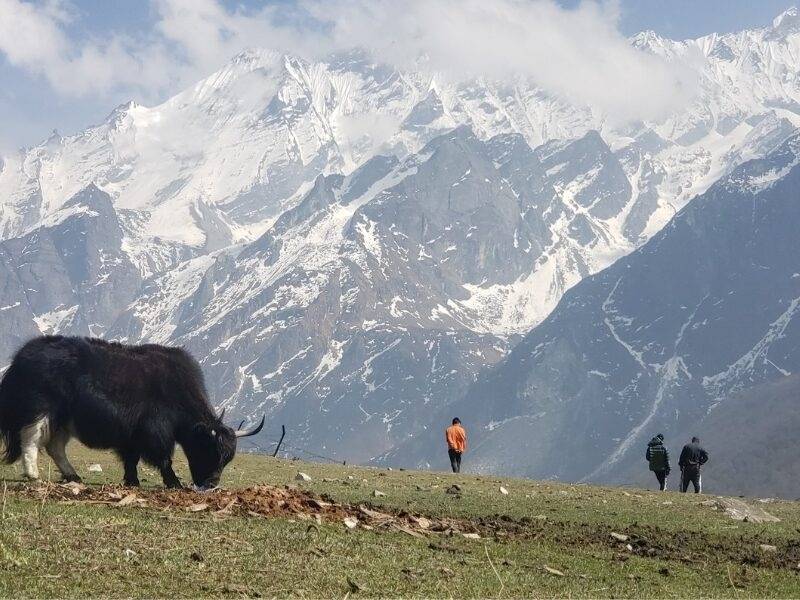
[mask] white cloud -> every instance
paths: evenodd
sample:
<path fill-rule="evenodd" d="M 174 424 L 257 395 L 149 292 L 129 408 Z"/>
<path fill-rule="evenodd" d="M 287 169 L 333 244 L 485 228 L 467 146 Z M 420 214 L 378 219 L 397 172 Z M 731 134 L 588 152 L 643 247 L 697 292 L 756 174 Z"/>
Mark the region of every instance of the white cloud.
<path fill-rule="evenodd" d="M 529 77 L 543 88 L 581 104 L 589 104 L 615 119 L 659 119 L 688 102 L 694 89 L 693 72 L 632 48 L 617 28 L 617 3 L 586 2 L 569 11 L 548 0 L 298 0 L 297 6 L 273 5 L 256 10 L 228 9 L 217 0 L 150 0 L 156 18 L 152 31 L 134 38 L 118 32 L 105 39 L 77 39 L 69 34 L 68 21 L 77 17 L 65 0 L 34 3 L 17 0 L 0 0 L 0 50 L 12 65 L 45 78 L 56 92 L 72 97 L 123 90 L 144 99 L 161 98 L 208 74 L 246 47 L 266 47 L 317 59 L 332 51 L 358 46 L 370 52 L 376 59 L 404 68 L 424 66 L 453 78 L 485 77 L 490 78 Z"/>
<path fill-rule="evenodd" d="M 423 55 L 431 68 L 460 78 L 478 76 L 502 78 L 518 76 L 530 77 L 543 88 L 600 109 L 609 114 L 632 119 L 658 119 L 687 102 L 695 86 L 693 72 L 633 48 L 617 29 L 618 7 L 616 2 L 601 4 L 586 1 L 574 10 L 566 10 L 551 1 L 511 0 L 412 0 L 408 2 L 377 0 L 367 3 L 357 0 L 306 3 L 319 19 L 328 18 L 333 24 L 330 38 L 336 47 L 346 47 L 354 41 L 372 51 L 375 55 L 396 65 L 410 67 Z"/>

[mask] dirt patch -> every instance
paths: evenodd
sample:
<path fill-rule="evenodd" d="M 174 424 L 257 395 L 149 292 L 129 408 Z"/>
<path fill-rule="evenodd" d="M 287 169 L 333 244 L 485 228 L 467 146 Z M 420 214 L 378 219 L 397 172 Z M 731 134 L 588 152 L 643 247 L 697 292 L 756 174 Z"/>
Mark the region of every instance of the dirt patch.
<path fill-rule="evenodd" d="M 331 498 L 293 487 L 255 486 L 237 490 L 220 489 L 202 493 L 189 490 L 145 490 L 112 486 L 92 487 L 73 483 L 29 485 L 9 488 L 9 492 L 26 497 L 68 503 L 89 503 L 164 511 L 183 516 L 204 515 L 214 518 L 237 516 L 260 518 L 278 517 L 309 521 L 313 523 L 336 522 L 347 528 L 397 532 L 420 538 L 434 535 L 481 539 L 485 538 L 504 539 L 545 540 L 565 548 L 600 548 L 613 551 L 614 560 L 626 561 L 632 556 L 702 565 L 731 562 L 762 568 L 800 570 L 800 540 L 776 540 L 756 530 L 724 535 L 682 530 L 668 530 L 652 525 L 635 524 L 618 531 L 596 524 L 552 520 L 544 516 L 516 519 L 503 515 L 465 519 L 426 516 L 364 504 L 356 505 L 335 502 Z M 438 550 L 456 548 L 432 542 Z M 765 544 L 775 549 L 765 552 Z"/>
<path fill-rule="evenodd" d="M 494 530 L 497 536 L 507 535 L 525 539 L 547 539 L 565 547 L 594 547 L 603 546 L 614 550 L 617 559 L 624 562 L 632 556 L 681 562 L 687 564 L 703 565 L 730 562 L 762 568 L 785 569 L 800 572 L 800 540 L 775 539 L 760 530 L 750 530 L 737 534 L 713 534 L 695 531 L 664 529 L 658 526 L 637 524 L 615 531 L 606 526 L 576 522 L 562 522 L 550 520 L 527 519 L 515 520 L 503 516 L 492 519 L 480 519 L 475 521 L 482 530 Z M 764 551 L 763 545 L 773 546 L 774 551 Z"/>
<path fill-rule="evenodd" d="M 8 490 L 22 496 L 66 503 L 84 503 L 200 514 L 205 513 L 219 516 L 279 517 L 322 522 L 342 522 L 347 528 L 402 532 L 419 538 L 432 533 L 468 534 L 479 532 L 471 522 L 445 518 L 432 518 L 403 512 L 384 512 L 367 504 L 353 505 L 334 502 L 330 498 L 292 487 L 255 486 L 237 490 L 219 489 L 201 493 L 189 490 L 146 490 L 112 486 L 92 487 L 77 483 L 23 485 Z"/>

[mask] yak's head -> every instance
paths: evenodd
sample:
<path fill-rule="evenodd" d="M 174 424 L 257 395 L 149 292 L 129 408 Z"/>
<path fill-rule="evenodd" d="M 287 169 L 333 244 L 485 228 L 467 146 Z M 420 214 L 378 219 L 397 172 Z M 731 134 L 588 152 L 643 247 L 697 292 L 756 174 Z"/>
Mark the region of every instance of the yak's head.
<path fill-rule="evenodd" d="M 255 435 L 263 428 L 265 417 L 262 418 L 258 426 L 250 430 L 234 430 L 221 422 L 225 411 L 219 418 L 210 424 L 199 424 L 194 428 L 190 448 L 185 448 L 190 470 L 194 484 L 199 488 L 208 489 L 218 485 L 223 469 L 233 458 L 236 452 L 237 438 Z"/>

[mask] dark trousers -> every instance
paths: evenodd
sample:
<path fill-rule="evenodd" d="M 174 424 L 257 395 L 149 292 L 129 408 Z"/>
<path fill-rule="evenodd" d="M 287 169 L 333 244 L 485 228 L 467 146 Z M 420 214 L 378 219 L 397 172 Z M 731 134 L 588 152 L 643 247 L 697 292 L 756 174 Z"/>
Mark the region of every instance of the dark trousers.
<path fill-rule="evenodd" d="M 666 483 L 667 471 L 653 471 L 658 481 L 660 491 L 665 491 L 666 487 Z"/>
<path fill-rule="evenodd" d="M 461 461 L 462 453 L 457 451 L 453 449 L 448 449 L 448 453 L 451 465 L 452 471 L 459 474 L 461 466 Z"/>
<path fill-rule="evenodd" d="M 695 466 L 686 466 L 682 469 L 681 480 L 681 492 L 687 492 L 690 483 L 692 483 L 695 493 L 700 493 L 702 489 L 701 475 L 699 467 Z"/>

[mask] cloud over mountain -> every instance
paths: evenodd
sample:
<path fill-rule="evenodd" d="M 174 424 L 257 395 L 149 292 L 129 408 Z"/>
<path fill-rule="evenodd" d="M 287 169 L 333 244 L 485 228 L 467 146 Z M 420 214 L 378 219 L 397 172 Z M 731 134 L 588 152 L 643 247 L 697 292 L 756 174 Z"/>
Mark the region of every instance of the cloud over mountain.
<path fill-rule="evenodd" d="M 226 6 L 217 0 L 150 0 L 153 17 L 148 30 L 136 32 L 113 31 L 101 38 L 81 34 L 79 12 L 65 0 L 50 0 L 35 3 L 18 0 L 0 0 L 0 51 L 12 65 L 46 81 L 59 94 L 72 97 L 123 91 L 146 102 L 158 100 L 215 70 L 236 53 L 250 47 L 267 47 L 312 59 L 354 48 L 366 50 L 375 60 L 404 69 L 421 67 L 450 79 L 488 78 L 501 79 L 527 78 L 549 92 L 561 95 L 574 104 L 588 105 L 614 121 L 661 119 L 690 101 L 696 88 L 692 70 L 633 47 L 617 28 L 617 3 L 584 2 L 574 9 L 564 9 L 551 0 L 495 0 L 489 3 L 476 0 L 412 0 L 400 3 L 387 0 L 300 0 L 291 4 L 268 5 L 257 10 Z"/>

